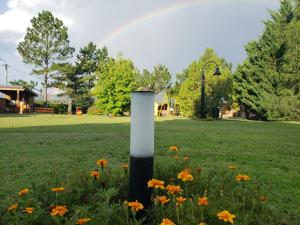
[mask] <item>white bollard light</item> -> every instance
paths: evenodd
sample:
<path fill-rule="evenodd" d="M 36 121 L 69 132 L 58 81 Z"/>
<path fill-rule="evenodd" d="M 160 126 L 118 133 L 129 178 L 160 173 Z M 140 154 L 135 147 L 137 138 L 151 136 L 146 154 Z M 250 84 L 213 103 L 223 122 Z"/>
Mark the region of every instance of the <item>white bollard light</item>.
<path fill-rule="evenodd" d="M 147 88 L 145 88 L 138 91 L 133 91 L 131 98 L 131 119 L 130 142 L 130 164 L 129 187 L 128 200 L 133 201 L 137 200 L 143 204 L 145 208 L 149 207 L 151 203 L 151 189 L 147 188 L 147 183 L 153 176 L 154 147 L 154 99 L 155 95 L 154 92 Z"/>

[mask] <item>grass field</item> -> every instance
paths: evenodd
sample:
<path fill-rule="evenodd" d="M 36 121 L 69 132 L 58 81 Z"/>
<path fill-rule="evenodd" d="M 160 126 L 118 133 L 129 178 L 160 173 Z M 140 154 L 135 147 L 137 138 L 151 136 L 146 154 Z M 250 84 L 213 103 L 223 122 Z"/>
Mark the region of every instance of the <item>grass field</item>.
<path fill-rule="evenodd" d="M 157 119 L 155 125 L 155 152 L 157 161 L 162 163 L 168 159 L 166 151 L 169 146 L 175 144 L 181 147 L 182 151 L 191 158 L 191 162 L 204 168 L 215 167 L 225 167 L 229 164 L 235 163 L 241 172 L 245 173 L 268 185 L 269 187 L 268 201 L 286 217 L 288 224 L 294 224 L 299 219 L 300 193 L 300 123 L 294 123 L 234 121 L 227 120 L 219 121 L 205 121 L 181 119 Z M 4 199 L 15 193 L 20 189 L 29 186 L 33 183 L 39 183 L 52 179 L 66 179 L 70 173 L 79 168 L 85 168 L 89 171 L 94 168 L 96 159 L 104 157 L 108 159 L 111 165 L 117 165 L 128 161 L 129 155 L 129 142 L 130 118 L 114 118 L 110 119 L 97 116 L 91 116 L 39 115 L 9 116 L 1 115 L 0 120 L 0 174 L 1 178 L 0 193 L 0 198 Z"/>

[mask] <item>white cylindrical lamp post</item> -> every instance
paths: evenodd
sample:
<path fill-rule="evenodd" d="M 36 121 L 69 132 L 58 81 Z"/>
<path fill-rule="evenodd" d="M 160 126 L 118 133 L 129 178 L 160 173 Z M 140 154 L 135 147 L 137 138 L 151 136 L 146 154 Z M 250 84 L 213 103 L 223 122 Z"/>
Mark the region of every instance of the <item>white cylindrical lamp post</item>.
<path fill-rule="evenodd" d="M 141 90 L 133 92 L 131 98 L 131 118 L 130 141 L 130 162 L 129 185 L 128 200 L 133 201 L 137 200 L 142 203 L 145 208 L 149 207 L 151 203 L 151 190 L 147 186 L 148 181 L 153 178 L 154 149 L 154 99 L 155 95 L 154 92 L 148 89 L 141 89 Z"/>

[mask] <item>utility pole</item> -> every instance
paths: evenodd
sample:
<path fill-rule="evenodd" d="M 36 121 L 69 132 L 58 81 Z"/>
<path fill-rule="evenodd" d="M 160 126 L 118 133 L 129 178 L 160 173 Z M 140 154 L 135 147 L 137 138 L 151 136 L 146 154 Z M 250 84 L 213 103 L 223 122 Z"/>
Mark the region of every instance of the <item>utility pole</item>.
<path fill-rule="evenodd" d="M 6 62 L 4 65 L 5 69 L 5 73 L 6 85 L 8 85 L 8 65 Z"/>
<path fill-rule="evenodd" d="M 5 71 L 5 77 L 6 85 L 8 85 L 8 65 L 6 61 L 4 59 L 0 58 L 0 61 L 1 59 L 4 63 Z"/>

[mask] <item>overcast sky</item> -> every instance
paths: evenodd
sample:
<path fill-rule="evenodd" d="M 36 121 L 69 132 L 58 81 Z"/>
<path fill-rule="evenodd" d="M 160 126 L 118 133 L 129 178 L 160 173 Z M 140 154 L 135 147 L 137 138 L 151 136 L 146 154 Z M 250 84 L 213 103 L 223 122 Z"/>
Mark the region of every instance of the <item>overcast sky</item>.
<path fill-rule="evenodd" d="M 0 58 L 5 59 L 12 68 L 9 68 L 9 80 L 20 79 L 31 80 L 30 76 L 21 72 L 30 73 L 31 67 L 24 64 L 16 49 L 17 43 L 21 40 L 30 24 L 30 19 L 42 10 L 51 10 L 56 17 L 61 19 L 68 28 L 71 45 L 76 48 L 76 51 L 90 41 L 95 42 L 100 48 L 105 44 L 108 48 L 110 55 L 114 57 L 121 51 L 125 57 L 131 58 L 140 70 L 144 68 L 151 69 L 154 65 L 163 64 L 167 66 L 174 77 L 194 60 L 198 59 L 207 47 L 214 48 L 218 55 L 225 58 L 235 66 L 243 61 L 246 56 L 244 49 L 244 45 L 251 40 L 257 39 L 262 32 L 264 27 L 262 21 L 270 17 L 268 9 L 274 10 L 279 8 L 280 0 L 141 0 L 34 0 L 0 0 Z M 5 82 L 4 75 L 4 67 L 0 66 L 0 84 Z"/>

